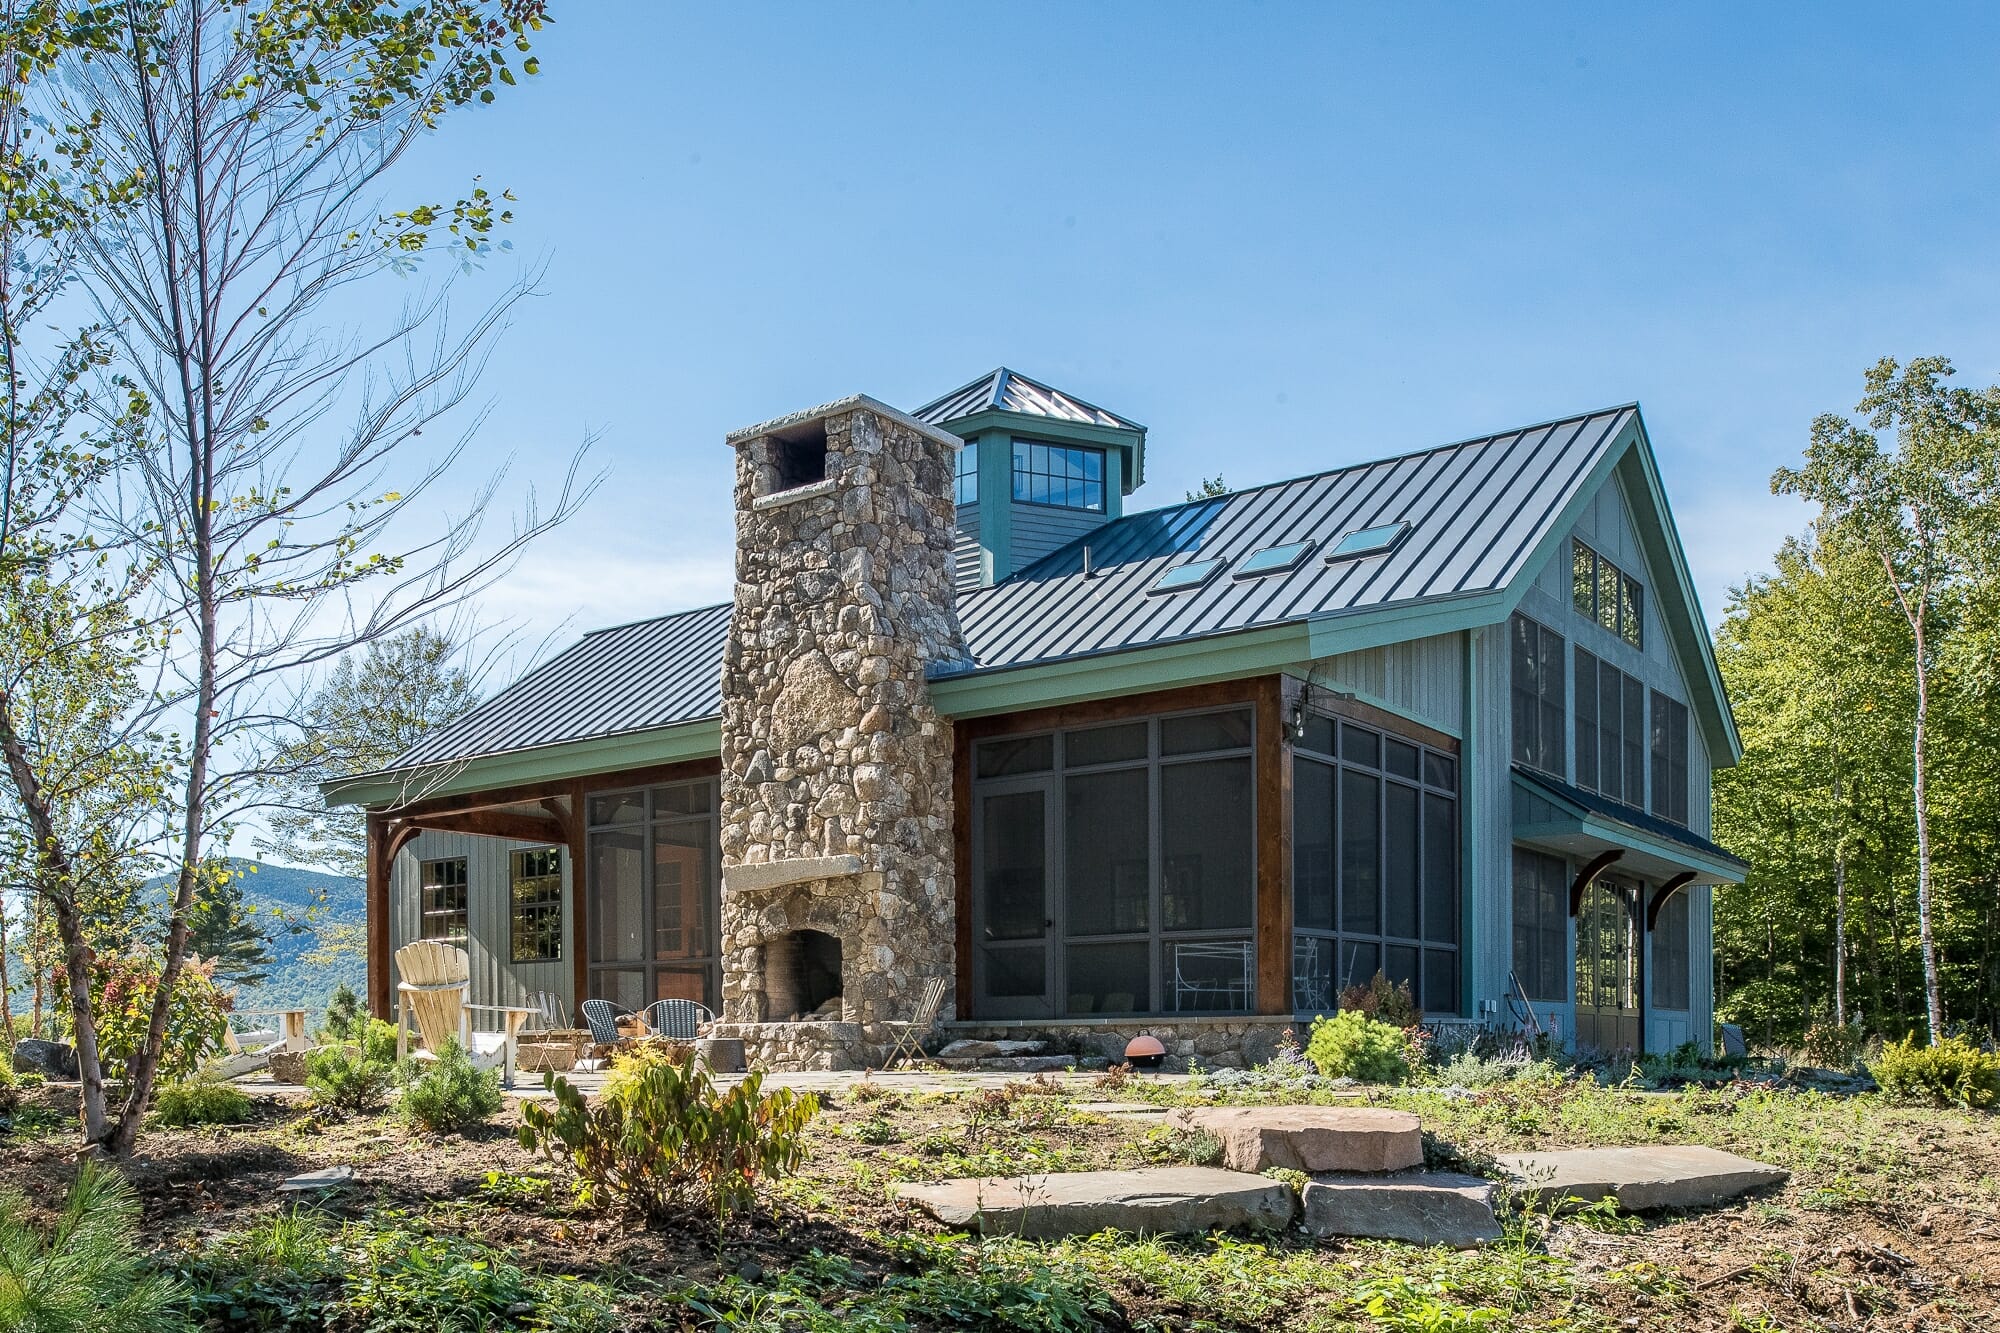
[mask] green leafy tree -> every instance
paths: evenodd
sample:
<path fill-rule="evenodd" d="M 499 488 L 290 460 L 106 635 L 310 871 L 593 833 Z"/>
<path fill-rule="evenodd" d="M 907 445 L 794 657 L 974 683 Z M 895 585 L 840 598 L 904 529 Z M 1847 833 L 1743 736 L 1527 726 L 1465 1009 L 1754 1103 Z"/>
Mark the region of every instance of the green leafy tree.
<path fill-rule="evenodd" d="M 210 863 L 205 887 L 199 890 L 189 932 L 189 952 L 210 964 L 217 979 L 238 986 L 254 987 L 265 981 L 275 961 L 271 951 L 272 931 L 260 922 L 258 909 L 244 899 L 244 872 L 227 863 Z"/>
<path fill-rule="evenodd" d="M 357 877 L 366 873 L 365 815 L 352 808 L 328 809 L 319 792 L 321 782 L 383 768 L 435 728 L 465 713 L 479 701 L 478 687 L 449 637 L 420 625 L 342 658 L 301 709 L 301 735 L 284 746 L 269 764 L 272 810 L 267 821 L 271 833 L 256 844 L 262 853 L 295 865 L 313 866 Z M 419 796 L 429 775 L 418 777 L 410 796 Z"/>
<path fill-rule="evenodd" d="M 1198 487 L 1185 493 L 1185 497 L 1188 502 L 1225 496 L 1231 493 L 1231 489 L 1219 473 L 1215 478 L 1202 478 Z"/>
<path fill-rule="evenodd" d="M 1954 370 L 1945 358 L 1926 357 L 1902 366 L 1887 357 L 1869 369 L 1856 417 L 1827 414 L 1815 420 L 1803 467 L 1777 470 L 1772 483 L 1775 492 L 1798 494 L 1821 507 L 1822 520 L 1880 560 L 1885 581 L 1910 632 L 1906 655 L 1916 696 L 1911 729 L 1912 797 L 1917 867 L 1917 913 L 1929 1032 L 1934 1043 L 1944 1035 L 1945 1015 L 1936 935 L 1931 817 L 1931 718 L 1940 646 L 1951 630 L 1951 615 L 1981 566 L 1985 531 L 1991 528 L 1996 497 L 1996 452 L 2000 450 L 2000 389 L 1958 389 L 1945 383 Z"/>

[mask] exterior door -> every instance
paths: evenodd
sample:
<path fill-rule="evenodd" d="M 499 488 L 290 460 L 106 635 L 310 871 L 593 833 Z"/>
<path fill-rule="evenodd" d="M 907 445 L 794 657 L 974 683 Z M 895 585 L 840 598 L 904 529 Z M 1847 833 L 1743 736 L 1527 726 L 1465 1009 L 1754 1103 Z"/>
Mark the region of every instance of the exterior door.
<path fill-rule="evenodd" d="M 1052 871 L 1055 860 L 1054 782 L 1046 776 L 982 785 L 974 800 L 973 833 L 977 874 L 973 889 L 973 970 L 977 1011 L 997 1018 L 1052 1017 L 1054 989 Z"/>
<path fill-rule="evenodd" d="M 1586 889 L 1576 922 L 1576 1046 L 1606 1053 L 1625 1051 L 1637 1054 L 1643 1050 L 1642 976 L 1642 890 L 1635 882 L 1599 877 Z"/>

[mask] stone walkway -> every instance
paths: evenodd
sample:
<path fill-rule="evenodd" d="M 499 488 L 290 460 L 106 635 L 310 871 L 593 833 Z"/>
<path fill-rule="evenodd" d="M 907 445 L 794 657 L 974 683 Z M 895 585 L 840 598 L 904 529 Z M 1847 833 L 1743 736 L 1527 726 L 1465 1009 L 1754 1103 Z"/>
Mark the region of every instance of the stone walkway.
<path fill-rule="evenodd" d="M 1019 1083 L 1024 1076 L 1012 1071 L 911 1071 L 766 1072 L 763 1087 L 845 1096 L 863 1081 L 886 1092 L 955 1094 Z M 1100 1114 L 1165 1116 L 1165 1110 L 1145 1103 L 1109 1100 L 1075 1102 L 1077 1109 Z M 267 1073 L 256 1073 L 234 1080 L 245 1091 L 261 1095 L 302 1094 L 306 1091 L 301 1085 L 275 1082 Z M 1073 1095 L 1104 1092 L 1096 1084 L 1102 1073 L 1089 1072 L 1040 1074 Z M 541 1099 L 551 1095 L 542 1086 L 542 1074 L 519 1072 L 509 1096 L 521 1099 Z M 590 1097 L 602 1088 L 606 1075 L 601 1071 L 564 1073 L 564 1078 Z M 1173 1087 L 1191 1080 L 1190 1074 L 1159 1073 L 1132 1076 L 1134 1082 Z M 743 1075 L 714 1075 L 715 1082 L 726 1087 L 741 1081 Z"/>

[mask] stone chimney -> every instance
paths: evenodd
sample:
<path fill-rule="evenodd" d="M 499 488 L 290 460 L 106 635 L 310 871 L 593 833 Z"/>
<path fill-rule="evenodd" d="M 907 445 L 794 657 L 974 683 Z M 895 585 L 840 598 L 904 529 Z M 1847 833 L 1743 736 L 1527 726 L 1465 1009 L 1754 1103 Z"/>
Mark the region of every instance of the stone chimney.
<path fill-rule="evenodd" d="M 840 1067 L 873 1058 L 888 1034 L 873 1025 L 911 1018 L 926 981 L 955 973 L 955 908 L 951 727 L 933 708 L 925 680 L 928 664 L 966 655 L 955 611 L 952 566 L 956 437 L 858 395 L 736 432 L 736 592 L 722 679 L 721 845 L 724 883 L 721 922 L 724 1020 L 731 1024 L 775 1024 L 797 1019 L 831 1026 L 820 1047 L 851 1048 L 819 1067 Z"/>

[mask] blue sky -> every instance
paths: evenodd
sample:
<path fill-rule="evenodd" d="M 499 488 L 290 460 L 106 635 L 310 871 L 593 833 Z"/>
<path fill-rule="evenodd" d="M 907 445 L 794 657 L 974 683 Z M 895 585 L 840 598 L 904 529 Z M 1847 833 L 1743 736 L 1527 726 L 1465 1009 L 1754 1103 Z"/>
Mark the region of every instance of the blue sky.
<path fill-rule="evenodd" d="M 558 4 L 537 79 L 426 143 L 408 168 L 441 188 L 476 173 L 521 195 L 514 255 L 547 263 L 542 295 L 520 311 L 483 383 L 494 409 L 476 451 L 543 478 L 587 431 L 609 480 L 578 522 L 528 555 L 485 609 L 528 630 L 523 643 L 727 598 L 731 571 L 726 430 L 850 391 L 911 407 L 1003 363 L 1150 425 L 1149 483 L 1133 502 L 1161 505 L 1216 471 L 1242 486 L 1637 398 L 1643 404 L 1708 618 L 1806 515 L 1767 491 L 1771 468 L 1795 458 L 1815 412 L 1850 407 L 1874 358 L 1942 352 L 1980 383 L 2000 373 L 1996 296 L 1996 8 L 1236 4 Z"/>

